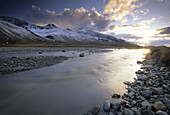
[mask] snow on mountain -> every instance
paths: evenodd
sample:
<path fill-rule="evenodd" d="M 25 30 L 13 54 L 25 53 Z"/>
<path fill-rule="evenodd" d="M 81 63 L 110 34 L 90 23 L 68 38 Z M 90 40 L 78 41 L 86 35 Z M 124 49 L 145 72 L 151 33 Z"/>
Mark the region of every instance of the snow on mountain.
<path fill-rule="evenodd" d="M 0 20 L 0 43 L 26 43 L 30 42 L 29 43 L 33 42 L 37 43 L 35 42 L 42 42 L 46 40 L 48 38 L 43 38 L 34 34 L 35 33 L 30 32 L 27 30 L 21 27 L 15 25 L 11 23 L 10 23 Z"/>
<path fill-rule="evenodd" d="M 0 16 L 1 22 L 1 24 L 6 23 L 6 26 L 1 26 L 1 32 L 2 30 L 4 31 L 0 33 L 5 33 L 11 35 L 13 35 L 13 37 L 18 36 L 15 38 L 21 39 L 25 38 L 29 38 L 31 40 L 37 39 L 50 42 L 53 44 L 62 43 L 72 44 L 76 44 L 101 45 L 121 46 L 126 46 L 131 45 L 131 44 L 124 41 L 125 40 L 118 39 L 112 36 L 89 30 L 82 30 L 74 31 L 62 29 L 58 27 L 53 24 L 49 24 L 45 26 L 39 26 L 32 24 L 29 23 L 16 18 L 10 17 Z M 7 25 L 13 26 L 13 28 L 7 27 Z M 9 28 L 4 30 L 3 30 L 4 28 Z M 31 36 L 30 38 L 27 36 Z M 6 36 L 8 36 L 7 34 Z"/>

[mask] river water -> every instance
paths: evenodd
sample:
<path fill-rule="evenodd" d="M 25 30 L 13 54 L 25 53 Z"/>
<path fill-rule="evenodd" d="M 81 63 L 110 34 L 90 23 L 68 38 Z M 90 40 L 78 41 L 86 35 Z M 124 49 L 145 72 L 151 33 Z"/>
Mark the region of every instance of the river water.
<path fill-rule="evenodd" d="M 113 51 L 108 52 L 94 53 L 90 55 L 83 57 L 76 57 L 55 65 L 38 69 L 28 71 L 9 74 L 5 75 L 1 75 L 0 80 L 0 114 L 3 115 L 66 115 L 81 115 L 96 105 L 101 105 L 106 99 L 110 99 L 112 102 L 119 101 L 121 100 L 112 99 L 111 96 L 113 93 L 117 93 L 122 94 L 127 91 L 125 89 L 124 81 L 132 81 L 135 76 L 135 71 L 137 71 L 140 67 L 136 62 L 143 59 L 144 55 L 143 54 L 149 51 L 145 49 L 108 49 Z"/>

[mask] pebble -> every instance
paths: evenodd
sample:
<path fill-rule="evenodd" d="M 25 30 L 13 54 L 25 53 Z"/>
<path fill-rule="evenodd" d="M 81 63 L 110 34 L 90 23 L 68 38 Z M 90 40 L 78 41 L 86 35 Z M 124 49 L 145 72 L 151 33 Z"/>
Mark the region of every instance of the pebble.
<path fill-rule="evenodd" d="M 124 111 L 124 115 L 134 115 L 134 112 L 129 109 L 126 109 L 125 107 Z"/>
<path fill-rule="evenodd" d="M 145 109 L 150 108 L 150 105 L 148 101 L 146 100 L 141 103 L 143 109 L 144 108 Z"/>
<path fill-rule="evenodd" d="M 170 100 L 169 99 L 165 97 L 165 98 L 162 99 L 162 101 L 168 108 L 169 110 L 170 108 Z"/>
<path fill-rule="evenodd" d="M 111 108 L 117 111 L 120 109 L 120 103 L 111 103 Z"/>
<path fill-rule="evenodd" d="M 103 110 L 106 112 L 110 111 L 110 107 L 111 105 L 110 100 L 106 100 L 103 105 Z"/>
<path fill-rule="evenodd" d="M 150 97 L 152 93 L 150 90 L 145 90 L 141 92 L 141 95 L 146 98 L 150 98 Z"/>
<path fill-rule="evenodd" d="M 156 112 L 156 115 L 169 115 L 165 112 L 160 110 Z"/>
<path fill-rule="evenodd" d="M 165 93 L 164 92 L 162 88 L 160 87 L 158 88 L 153 89 L 159 94 L 161 95 Z"/>
<path fill-rule="evenodd" d="M 78 56 L 80 57 L 84 57 L 85 55 L 86 54 L 82 53 Z"/>
<path fill-rule="evenodd" d="M 155 114 L 152 110 L 148 110 L 148 109 L 144 111 L 143 114 L 144 115 L 155 115 Z"/>
<path fill-rule="evenodd" d="M 91 113 L 93 115 L 98 115 L 98 114 L 100 110 L 100 107 L 101 106 L 97 105 L 88 112 Z"/>
<path fill-rule="evenodd" d="M 112 98 L 120 98 L 120 95 L 118 94 L 114 94 L 113 93 Z"/>
<path fill-rule="evenodd" d="M 160 110 L 166 110 L 166 106 L 160 101 L 156 102 L 155 102 L 153 106 L 155 108 L 153 109 Z"/>

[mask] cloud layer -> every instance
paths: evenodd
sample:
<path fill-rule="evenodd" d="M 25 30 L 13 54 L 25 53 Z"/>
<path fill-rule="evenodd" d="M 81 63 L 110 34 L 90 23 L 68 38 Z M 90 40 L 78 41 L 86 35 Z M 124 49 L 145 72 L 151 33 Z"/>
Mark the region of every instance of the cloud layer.
<path fill-rule="evenodd" d="M 156 30 L 161 32 L 157 35 L 166 35 L 170 36 L 170 27 L 166 27 L 167 28 L 165 28 L 158 29 Z"/>
<path fill-rule="evenodd" d="M 82 7 L 74 10 L 70 10 L 69 8 L 65 8 L 63 12 L 58 13 L 53 11 L 47 10 L 43 12 L 41 9 L 36 6 L 33 5 L 32 8 L 32 14 L 26 19 L 29 19 L 30 22 L 38 24 L 43 25 L 51 23 L 53 23 L 62 28 L 66 28 L 75 29 L 82 28 L 96 30 L 101 31 L 105 30 L 105 28 L 109 25 L 111 21 L 105 16 L 99 13 L 93 7 L 93 9 L 89 11 L 86 9 Z"/>
<path fill-rule="evenodd" d="M 139 8 L 143 6 L 147 1 L 148 0 L 109 0 L 107 4 L 104 9 L 104 14 L 106 15 L 110 15 L 110 19 L 125 22 L 123 21 L 127 21 L 127 18 L 124 18 L 128 15 L 130 15 L 135 19 L 133 20 L 137 20 L 139 18 L 138 15 L 140 14 L 144 14 L 144 15 L 148 13 L 149 11 L 149 9 L 142 10 L 140 9 L 139 11 Z"/>

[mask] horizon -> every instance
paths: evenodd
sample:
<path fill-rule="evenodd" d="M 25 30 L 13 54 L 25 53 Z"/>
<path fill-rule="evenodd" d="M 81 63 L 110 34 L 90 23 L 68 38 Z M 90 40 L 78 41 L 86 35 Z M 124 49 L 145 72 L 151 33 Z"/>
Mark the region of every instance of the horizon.
<path fill-rule="evenodd" d="M 117 0 L 119 1 L 113 0 L 94 0 L 93 2 L 88 0 L 81 1 L 79 0 L 50 0 L 34 1 L 32 0 L 24 2 L 19 0 L 14 0 L 10 3 L 9 0 L 2 0 L 0 3 L 0 15 L 5 16 L 15 17 L 20 19 L 40 26 L 50 24 L 54 24 L 58 27 L 65 29 L 69 28 L 74 30 L 76 29 L 83 28 L 89 30 L 93 30 L 102 33 L 111 35 L 118 38 L 123 39 L 129 42 L 136 43 L 143 46 L 170 46 L 170 23 L 169 18 L 170 10 L 169 5 L 170 7 L 170 0 Z M 10 7 L 4 7 L 8 5 Z M 18 7 L 19 4 L 22 7 Z"/>

